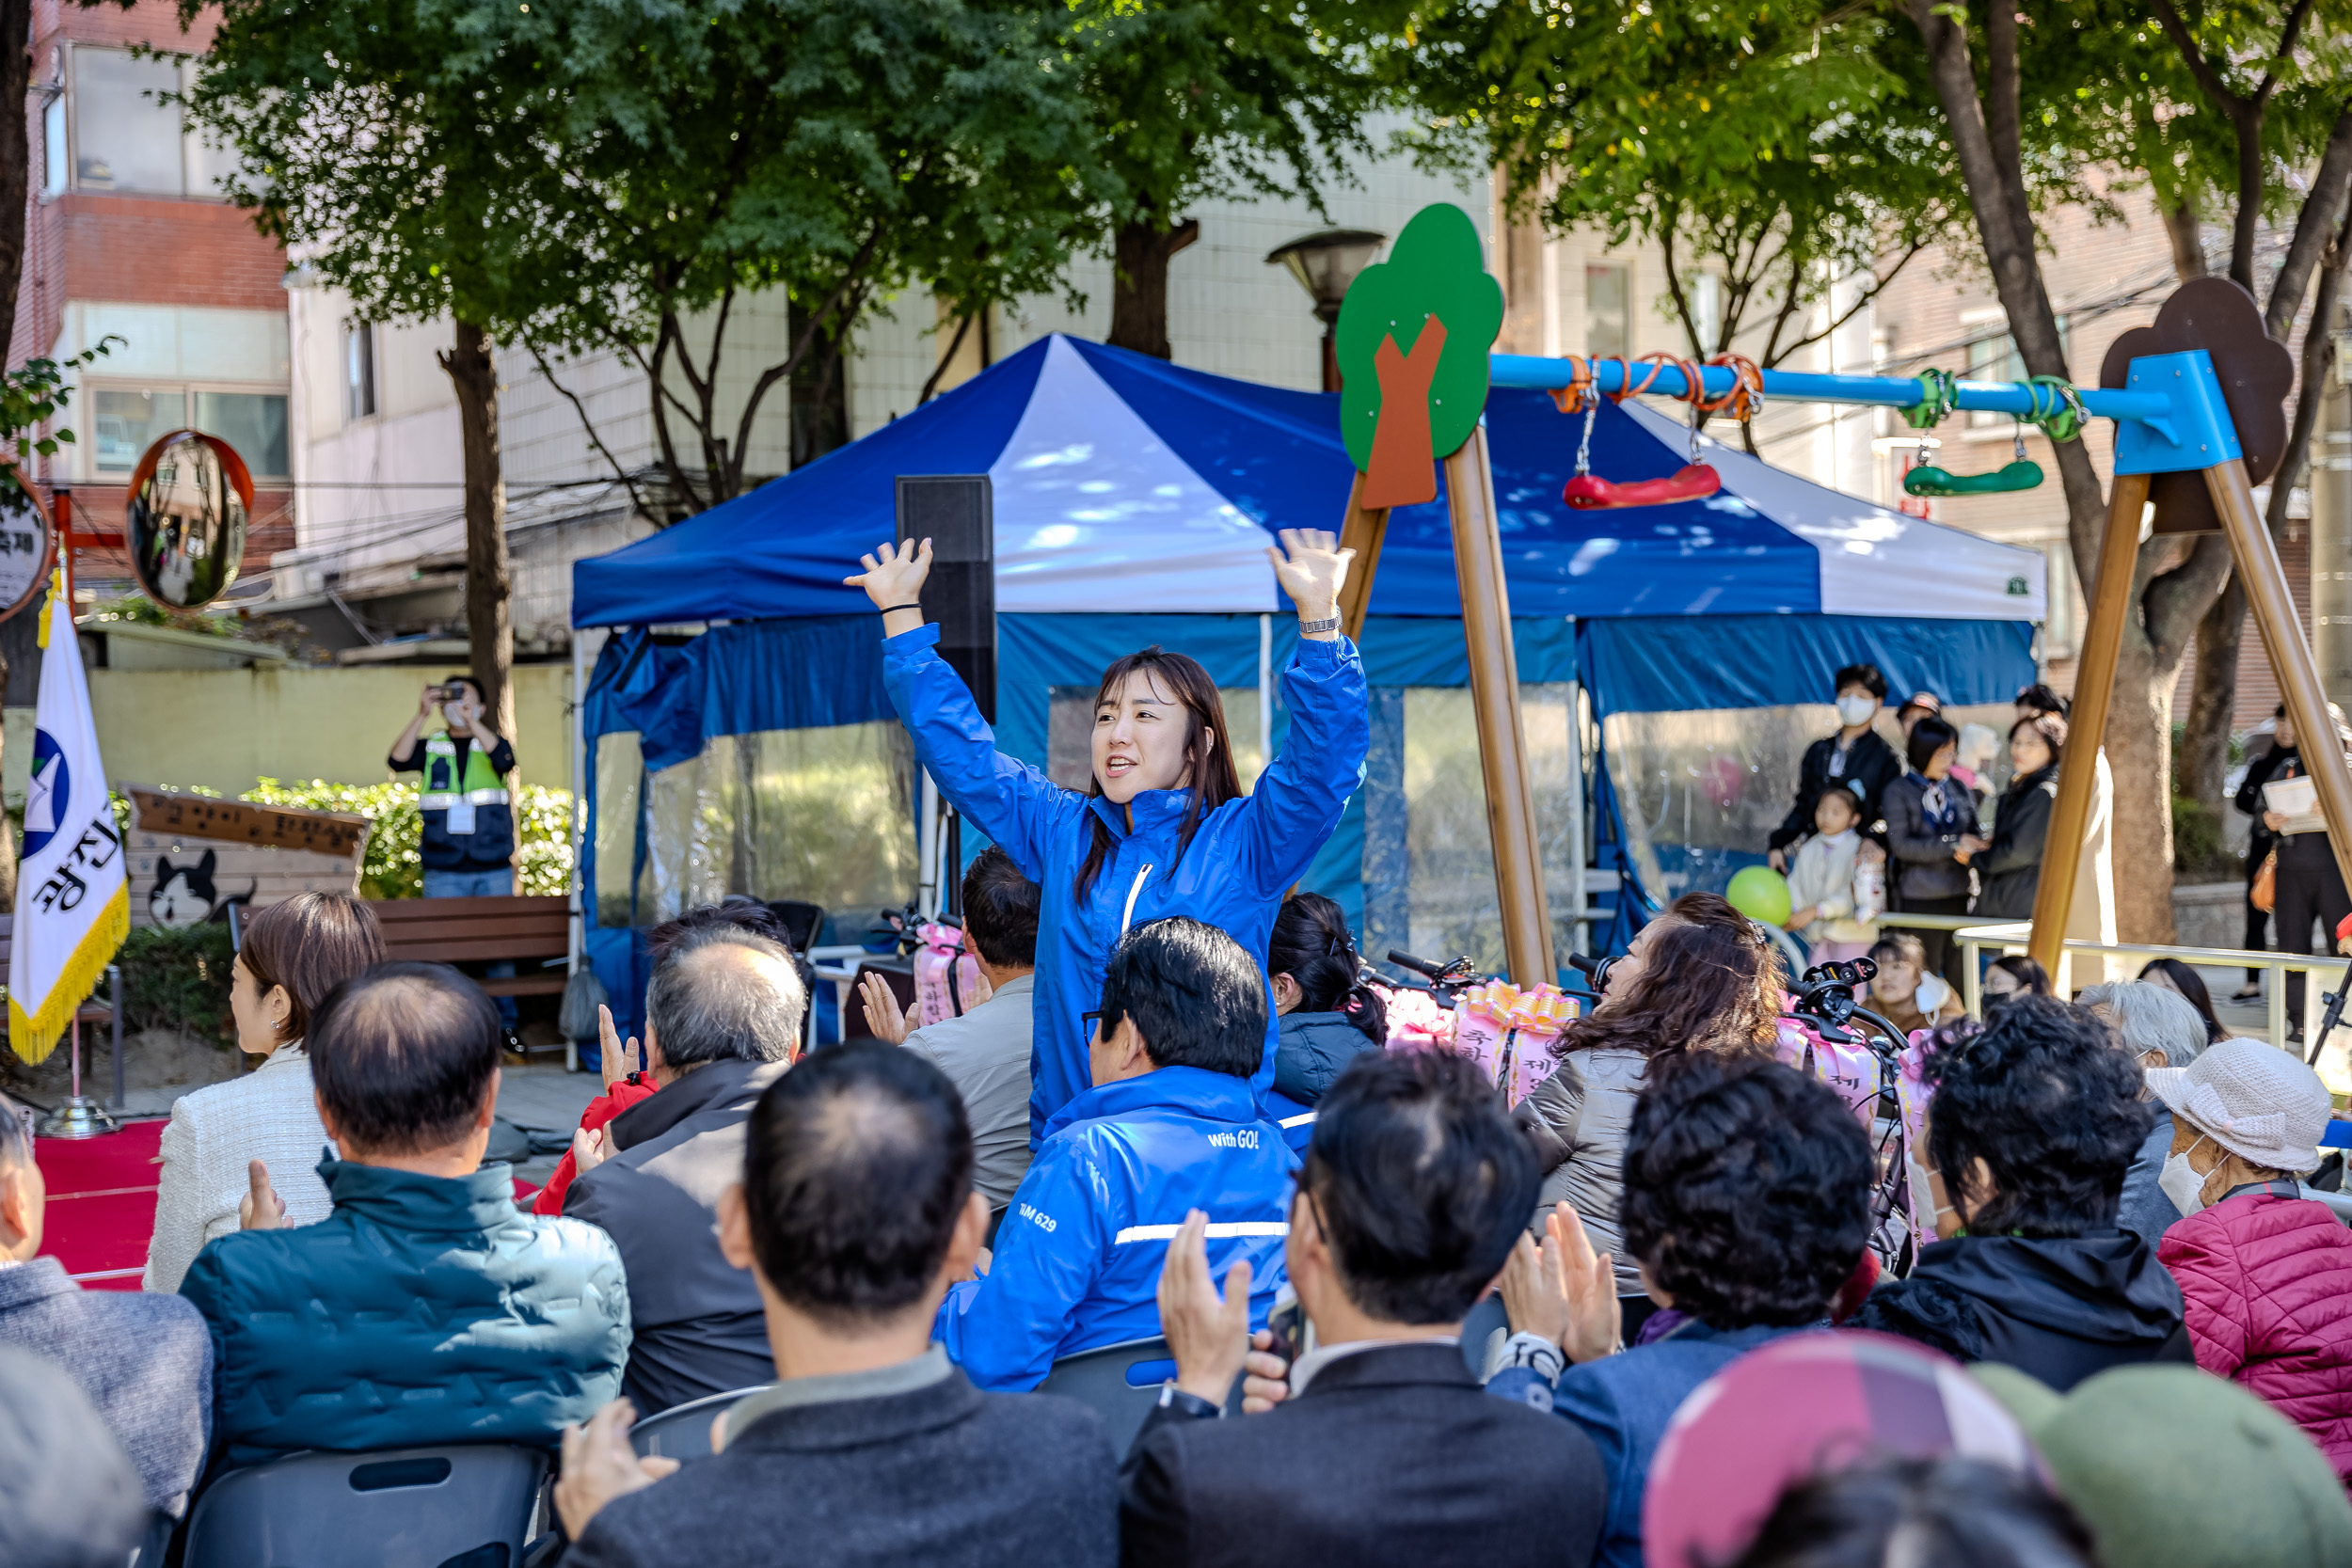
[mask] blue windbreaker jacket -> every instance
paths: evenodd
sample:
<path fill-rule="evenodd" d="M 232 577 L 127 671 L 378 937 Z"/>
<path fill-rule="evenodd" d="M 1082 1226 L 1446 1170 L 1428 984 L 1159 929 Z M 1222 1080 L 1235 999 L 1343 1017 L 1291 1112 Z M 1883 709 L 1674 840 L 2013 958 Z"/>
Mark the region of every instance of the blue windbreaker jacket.
<path fill-rule="evenodd" d="M 986 1278 L 951 1287 L 933 1332 L 973 1383 L 986 1389 L 1033 1389 L 1060 1356 L 1160 1334 L 1156 1290 L 1169 1240 L 1191 1209 L 1209 1215 L 1208 1259 L 1220 1289 L 1226 1271 L 1243 1258 L 1252 1263 L 1251 1323 L 1261 1328 L 1285 1276 L 1283 1247 L 1293 1175 L 1298 1164 L 1276 1126 L 1261 1118 L 1246 1081 L 1199 1068 L 1170 1067 L 1084 1092 L 1057 1113 L 999 1228 L 991 1270 Z"/>
<path fill-rule="evenodd" d="M 1134 832 L 1109 801 L 1061 787 L 1034 768 L 1000 752 L 961 679 L 935 653 L 938 626 L 929 625 L 883 641 L 885 687 L 924 766 L 946 799 L 1043 889 L 1037 951 L 1030 1118 L 1033 1147 L 1043 1138 L 1048 1119 L 1089 1087 L 1088 1032 L 1080 1015 L 1097 1006 L 1109 954 L 1129 926 L 1180 913 L 1224 929 L 1263 967 L 1279 902 L 1328 840 L 1362 775 L 1369 744 L 1368 697 L 1362 663 L 1352 641 L 1302 640 L 1281 677 L 1292 721 L 1286 743 L 1249 793 L 1206 815 L 1179 863 L 1177 835 L 1189 798 L 1182 791 L 1147 791 L 1133 800 Z M 1114 847 L 1086 900 L 1074 889 L 1098 816 L 1113 834 Z M 1250 1085 L 1262 1095 L 1271 1082 L 1278 1033 L 1269 982 L 1264 1057 Z"/>

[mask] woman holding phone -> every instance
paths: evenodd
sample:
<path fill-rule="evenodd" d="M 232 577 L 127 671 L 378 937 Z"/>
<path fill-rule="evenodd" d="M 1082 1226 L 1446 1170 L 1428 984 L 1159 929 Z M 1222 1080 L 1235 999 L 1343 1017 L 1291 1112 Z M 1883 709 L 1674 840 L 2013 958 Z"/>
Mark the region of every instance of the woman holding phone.
<path fill-rule="evenodd" d="M 1365 675 L 1355 646 L 1339 633 L 1338 597 L 1353 555 L 1326 531 L 1284 530 L 1268 556 L 1299 617 L 1299 642 L 1280 679 L 1292 722 L 1285 744 L 1247 796 L 1241 791 L 1216 683 L 1195 659 L 1153 647 L 1120 657 L 1103 674 L 1094 709 L 1089 788 L 1066 790 L 1036 768 L 1000 752 L 967 688 L 935 651 L 939 630 L 925 621 L 917 599 L 933 560 L 928 538 L 910 549 L 882 544 L 846 583 L 864 587 L 883 616 L 885 685 L 920 761 L 944 796 L 1044 891 L 1038 942 L 1030 1131 L 1035 1141 L 1055 1113 L 1089 1085 L 1088 1011 L 1097 1003 L 1109 954 L 1131 927 L 1180 913 L 1225 929 L 1263 966 L 1279 902 L 1328 839 L 1361 776 L 1370 738 Z M 1268 1001 L 1263 1062 L 1251 1083 L 1262 1096 L 1270 1081 L 1278 1030 Z"/>

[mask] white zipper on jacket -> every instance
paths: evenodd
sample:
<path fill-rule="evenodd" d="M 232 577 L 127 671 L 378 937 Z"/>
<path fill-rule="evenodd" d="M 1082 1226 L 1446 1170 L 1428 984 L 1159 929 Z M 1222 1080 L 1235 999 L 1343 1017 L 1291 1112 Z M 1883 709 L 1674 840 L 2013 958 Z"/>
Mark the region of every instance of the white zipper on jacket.
<path fill-rule="evenodd" d="M 1148 863 L 1137 875 L 1127 896 L 1122 915 L 1120 933 L 1122 937 L 1127 933 L 1132 924 L 1133 912 L 1146 879 L 1154 866 Z"/>

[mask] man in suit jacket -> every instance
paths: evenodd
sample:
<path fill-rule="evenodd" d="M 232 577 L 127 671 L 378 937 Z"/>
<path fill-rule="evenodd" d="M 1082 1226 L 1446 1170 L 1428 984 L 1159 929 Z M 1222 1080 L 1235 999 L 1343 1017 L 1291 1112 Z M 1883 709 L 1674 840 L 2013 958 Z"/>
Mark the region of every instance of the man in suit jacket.
<path fill-rule="evenodd" d="M 42 1242 L 45 1184 L 13 1107 L 0 1100 L 0 1339 L 50 1358 L 79 1384 L 136 1468 L 149 1507 L 180 1516 L 205 1459 L 212 1392 L 212 1348 L 204 1319 L 192 1304 L 177 1296 L 124 1292 L 86 1292 L 67 1275 L 57 1259 L 37 1256 Z"/>
<path fill-rule="evenodd" d="M 624 1390 L 642 1412 L 651 1415 L 695 1399 L 762 1384 L 771 1376 L 760 1299 L 750 1278 L 723 1257 L 715 1232 L 720 1196 L 741 1179 L 745 1123 L 761 1092 L 787 1071 L 797 1049 L 807 997 L 788 952 L 778 942 L 733 927 L 716 926 L 688 933 L 657 965 L 647 995 L 645 1053 L 659 1092 L 574 1142 L 580 1171 L 564 1196 L 564 1214 L 603 1227 L 618 1245 L 628 1280 L 633 1336 Z"/>
<path fill-rule="evenodd" d="M 1233 1266 L 1220 1299 L 1206 1264 L 1203 1214 L 1195 1212 L 1170 1244 L 1160 1289 L 1162 1321 L 1178 1366 L 1122 1470 L 1121 1560 L 1127 1565 L 1384 1564 L 1477 1563 L 1482 1568 L 1581 1568 L 1591 1560 L 1604 1514 L 1604 1474 L 1593 1442 L 1565 1423 L 1485 1395 L 1460 1350 L 1461 1321 L 1509 1257 L 1539 1186 L 1534 1157 L 1475 1068 L 1447 1053 L 1367 1052 L 1349 1064 L 1322 1102 L 1293 1204 L 1286 1250 L 1289 1275 L 1315 1341 L 1278 1383 L 1283 1367 L 1271 1355 L 1251 1355 L 1248 1409 L 1269 1412 L 1216 1419 L 1249 1352 L 1248 1262 Z"/>
<path fill-rule="evenodd" d="M 972 1188 L 973 1144 L 963 1106 L 947 1079 L 923 1056 L 882 1044 L 855 1044 L 811 1058 L 767 1089 L 750 1117 L 742 1179 L 720 1202 L 721 1245 L 759 1291 L 776 1384 L 736 1405 L 715 1424 L 716 1455 L 680 1470 L 675 1461 L 635 1458 L 627 1436 L 634 1410 L 622 1399 L 567 1435 L 557 1505 L 571 1541 L 565 1568 L 760 1568 L 780 1561 L 925 1564 L 925 1568 L 1108 1568 L 1116 1555 L 1115 1461 L 1101 1418 L 1075 1402 L 1046 1396 L 979 1392 L 930 1340 L 932 1318 L 951 1280 L 972 1272 L 987 1228 L 989 1206 Z"/>

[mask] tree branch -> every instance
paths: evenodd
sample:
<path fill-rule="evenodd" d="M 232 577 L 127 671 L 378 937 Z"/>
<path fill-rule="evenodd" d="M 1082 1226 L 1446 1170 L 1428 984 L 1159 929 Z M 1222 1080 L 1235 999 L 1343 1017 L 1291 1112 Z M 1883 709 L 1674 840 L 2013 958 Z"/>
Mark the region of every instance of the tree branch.
<path fill-rule="evenodd" d="M 2313 268 L 2317 265 L 2352 186 L 2352 103 L 2347 103 L 2338 117 L 2297 217 L 2295 230 L 2278 273 L 2265 315 L 2265 330 L 2272 339 L 2285 341 L 2301 309 Z M 2324 321 L 2315 327 L 2325 331 Z"/>
<path fill-rule="evenodd" d="M 2254 100 L 2257 105 L 2266 105 L 2279 84 L 2280 71 L 2290 60 L 2300 32 L 2313 7 L 2313 0 L 2296 0 L 2282 29 L 2277 53 L 2259 85 Z"/>
<path fill-rule="evenodd" d="M 954 360 L 969 330 L 978 314 L 977 310 L 966 310 L 960 315 L 954 336 L 920 391 L 916 406 L 920 407 L 932 398 L 942 378 Z"/>
<path fill-rule="evenodd" d="M 1858 295 L 1843 313 L 1833 318 L 1823 329 L 1793 341 L 1775 357 L 1762 362 L 1769 368 L 1801 349 L 1821 341 L 1849 323 L 1865 309 L 1885 289 L 1912 260 L 1923 253 L 1928 246 L 1925 241 L 1914 241 L 1894 264 L 1883 273 L 1874 272 L 1872 285 Z"/>
<path fill-rule="evenodd" d="M 642 515 L 651 515 L 636 480 L 619 462 L 601 436 L 587 412 L 581 400 L 558 379 L 548 359 L 538 344 L 526 339 L 525 342 L 545 380 L 573 406 L 587 437 L 612 468 L 615 477 L 627 488 L 633 508 Z"/>
<path fill-rule="evenodd" d="M 812 315 L 784 361 L 767 368 L 755 381 L 746 400 L 739 426 L 736 449 L 739 454 L 748 451 L 755 414 L 765 396 L 777 382 L 791 374 L 806 355 L 817 334 L 827 320 L 834 316 L 861 283 L 861 274 L 870 262 L 883 233 L 879 218 L 869 223 L 867 235 L 844 269 L 843 277 L 825 305 Z"/>
<path fill-rule="evenodd" d="M 2232 89 L 2204 55 L 2169 0 L 2150 0 L 2153 12 L 2203 91 L 2233 119 L 2250 105 Z"/>

